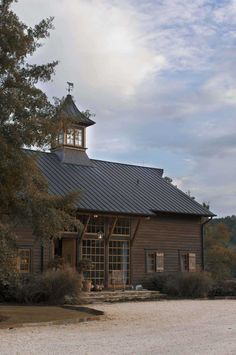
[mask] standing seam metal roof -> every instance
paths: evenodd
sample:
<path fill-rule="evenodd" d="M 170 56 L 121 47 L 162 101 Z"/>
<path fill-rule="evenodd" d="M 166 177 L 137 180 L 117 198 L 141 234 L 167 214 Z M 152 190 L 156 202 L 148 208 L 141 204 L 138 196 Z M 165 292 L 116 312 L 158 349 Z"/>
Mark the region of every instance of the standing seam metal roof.
<path fill-rule="evenodd" d="M 177 188 L 164 180 L 162 176 L 164 170 L 160 169 L 96 160 L 91 159 L 92 165 L 88 166 L 61 163 L 55 153 L 28 151 L 31 154 L 37 154 L 39 167 L 48 182 L 50 192 L 55 195 L 62 196 L 71 191 L 76 190 L 80 190 L 82 195 L 78 202 L 76 207 L 80 210 L 87 211 L 94 211 L 106 213 L 115 213 L 145 215 L 150 215 L 160 212 L 165 212 L 179 214 L 185 214 L 203 216 L 214 216 L 214 214 L 192 199 L 187 195 Z"/>

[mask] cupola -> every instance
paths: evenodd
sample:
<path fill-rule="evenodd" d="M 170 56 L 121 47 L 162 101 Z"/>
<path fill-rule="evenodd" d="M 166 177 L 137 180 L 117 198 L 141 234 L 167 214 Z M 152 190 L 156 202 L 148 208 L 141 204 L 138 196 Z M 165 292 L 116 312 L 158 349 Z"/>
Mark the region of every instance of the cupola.
<path fill-rule="evenodd" d="M 56 117 L 63 123 L 62 126 L 67 128 L 61 130 L 52 145 L 51 151 L 57 154 L 61 162 L 82 165 L 92 165 L 86 152 L 86 128 L 96 123 L 88 117 L 79 110 L 76 105 L 69 91 L 69 93 L 61 104 L 58 110 Z"/>

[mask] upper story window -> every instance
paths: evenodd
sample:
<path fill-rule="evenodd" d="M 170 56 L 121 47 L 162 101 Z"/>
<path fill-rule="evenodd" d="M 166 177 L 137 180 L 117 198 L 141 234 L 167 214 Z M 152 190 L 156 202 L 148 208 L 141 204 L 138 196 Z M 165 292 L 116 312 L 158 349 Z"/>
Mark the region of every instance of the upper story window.
<path fill-rule="evenodd" d="M 66 135 L 66 144 L 69 145 L 79 147 L 83 147 L 84 143 L 84 129 L 82 128 L 75 128 L 71 129 L 68 129 Z"/>
<path fill-rule="evenodd" d="M 88 224 L 86 233 L 87 232 L 89 234 L 97 234 L 99 232 L 104 232 L 105 228 L 105 222 L 104 218 L 100 217 L 91 217 Z"/>
<path fill-rule="evenodd" d="M 118 220 L 114 229 L 113 234 L 114 235 L 124 235 L 129 236 L 130 234 L 130 219 L 128 218 L 118 218 Z"/>

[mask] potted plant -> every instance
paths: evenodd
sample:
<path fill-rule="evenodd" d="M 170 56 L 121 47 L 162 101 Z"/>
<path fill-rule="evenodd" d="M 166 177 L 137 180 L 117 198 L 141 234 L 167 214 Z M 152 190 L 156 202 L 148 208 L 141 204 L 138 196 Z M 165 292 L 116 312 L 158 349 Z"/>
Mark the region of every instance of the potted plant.
<path fill-rule="evenodd" d="M 78 270 L 81 280 L 81 288 L 83 288 L 83 291 L 88 292 L 90 292 L 92 288 L 92 281 L 88 279 L 84 279 L 84 272 L 92 270 L 94 267 L 94 265 L 91 260 L 87 259 L 83 259 L 78 262 Z"/>

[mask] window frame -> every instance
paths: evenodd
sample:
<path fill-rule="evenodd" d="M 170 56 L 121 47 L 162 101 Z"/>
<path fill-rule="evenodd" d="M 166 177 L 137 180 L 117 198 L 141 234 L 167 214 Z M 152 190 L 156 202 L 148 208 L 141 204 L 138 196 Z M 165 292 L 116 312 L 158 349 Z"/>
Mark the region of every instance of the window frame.
<path fill-rule="evenodd" d="M 161 273 L 165 271 L 165 254 L 162 250 L 158 249 L 147 249 L 145 255 L 146 263 L 146 273 L 149 274 L 157 273 Z M 149 266 L 149 255 L 153 255 L 154 257 L 154 263 L 151 263 L 154 265 L 153 269 L 150 269 Z M 161 256 L 162 258 L 162 267 L 158 266 L 157 258 Z"/>
<path fill-rule="evenodd" d="M 66 145 L 74 147 L 83 148 L 84 148 L 84 143 L 85 139 L 84 138 L 84 134 L 85 130 L 84 127 L 78 127 L 74 128 L 69 128 L 66 130 L 64 140 Z M 80 134 L 78 133 L 81 132 L 81 144 L 77 144 L 76 141 L 76 133 Z M 72 139 L 68 143 L 68 135 L 71 134 Z M 71 142 L 72 140 L 72 144 Z"/>
<path fill-rule="evenodd" d="M 130 218 L 124 217 L 119 217 L 114 228 L 112 236 L 124 236 L 129 237 L 131 233 L 131 223 Z"/>
<path fill-rule="evenodd" d="M 32 256 L 32 248 L 28 247 L 22 247 L 21 246 L 17 248 L 17 269 L 20 274 L 27 274 L 31 272 Z M 21 267 L 21 259 L 20 253 L 23 251 L 27 251 L 29 252 L 29 256 L 28 269 L 26 270 L 22 270 Z"/>
<path fill-rule="evenodd" d="M 181 272 L 196 272 L 197 270 L 197 253 L 194 251 L 179 251 L 180 269 Z M 186 257 L 187 257 L 187 268 L 184 267 L 185 262 L 184 262 L 183 258 Z M 192 258 L 192 262 L 191 260 Z M 193 264 L 194 262 L 194 266 Z"/>

